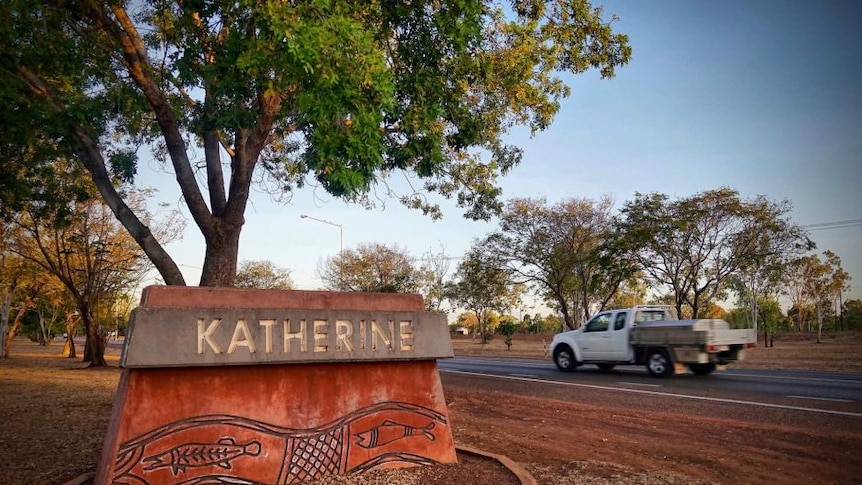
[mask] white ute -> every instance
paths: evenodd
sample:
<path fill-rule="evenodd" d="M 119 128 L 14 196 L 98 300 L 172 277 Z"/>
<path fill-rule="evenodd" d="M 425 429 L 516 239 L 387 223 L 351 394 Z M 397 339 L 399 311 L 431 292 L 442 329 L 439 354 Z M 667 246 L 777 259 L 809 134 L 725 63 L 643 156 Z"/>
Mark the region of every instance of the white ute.
<path fill-rule="evenodd" d="M 604 311 L 596 315 L 580 328 L 555 335 L 551 343 L 550 349 L 553 360 L 559 370 L 569 372 L 584 364 L 594 364 L 604 371 L 610 370 L 617 365 L 644 365 L 651 375 L 658 377 L 685 372 L 686 367 L 696 375 L 707 375 L 731 362 L 743 359 L 744 349 L 755 347 L 754 329 L 731 329 L 726 321 L 718 319 L 677 320 L 673 307 L 661 305 L 652 305 Z"/>

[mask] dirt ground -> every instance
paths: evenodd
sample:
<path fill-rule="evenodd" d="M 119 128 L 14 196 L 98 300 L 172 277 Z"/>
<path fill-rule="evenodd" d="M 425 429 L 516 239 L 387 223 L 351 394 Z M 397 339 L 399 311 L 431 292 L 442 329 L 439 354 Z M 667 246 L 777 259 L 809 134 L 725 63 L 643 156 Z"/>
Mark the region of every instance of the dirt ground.
<path fill-rule="evenodd" d="M 457 443 L 507 456 L 526 468 L 543 485 L 767 483 L 862 484 L 862 420 L 854 417 L 807 416 L 787 411 L 761 411 L 764 416 L 734 415 L 753 411 L 718 407 L 706 414 L 694 404 L 647 409 L 618 396 L 589 391 L 596 401 L 576 401 L 550 391 L 536 396 L 536 386 L 490 381 L 444 373 L 443 385 Z M 19 338 L 13 346 L 11 357 L 0 362 L 0 485 L 61 484 L 95 469 L 119 373 L 116 367 L 94 370 L 59 356 L 61 344 L 45 348 Z M 862 333 L 828 337 L 818 346 L 810 335 L 777 341 L 775 348 L 754 348 L 737 367 L 822 370 L 862 373 Z M 482 485 L 519 483 L 496 463 L 459 454 L 460 463 L 400 471 L 376 471 L 360 477 L 336 477 L 319 481 L 314 485 Z M 499 338 L 484 346 L 465 336 L 452 339 L 456 355 L 500 355 L 543 358 L 542 336 L 517 337 L 510 352 Z M 108 354 L 109 361 L 116 366 L 117 354 Z"/>

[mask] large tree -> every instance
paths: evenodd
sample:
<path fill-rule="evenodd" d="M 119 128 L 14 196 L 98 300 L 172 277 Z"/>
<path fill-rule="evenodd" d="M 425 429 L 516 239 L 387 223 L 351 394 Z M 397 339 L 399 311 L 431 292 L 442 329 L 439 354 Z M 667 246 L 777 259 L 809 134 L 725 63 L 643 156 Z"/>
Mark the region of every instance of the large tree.
<path fill-rule="evenodd" d="M 406 204 L 439 217 L 439 208 L 423 195 L 429 191 L 455 198 L 471 218 L 487 218 L 499 210 L 497 179 L 520 161 L 520 150 L 502 142 L 507 130 L 515 124 L 528 125 L 534 132 L 548 127 L 569 90 L 556 73 L 580 73 L 593 68 L 608 78 L 631 57 L 627 36 L 613 32 L 610 19 L 586 0 L 512 2 L 508 5 L 462 1 L 374 3 L 338 0 L 328 2 L 116 1 L 7 0 L 0 5 L 0 98 L 6 108 L 2 137 L 7 152 L 28 163 L 22 172 L 13 164 L 0 164 L 0 178 L 16 181 L 40 179 L 39 161 L 57 156 L 40 152 L 43 147 L 78 159 L 89 172 L 103 198 L 153 262 L 167 284 L 186 284 L 178 267 L 117 190 L 116 179 L 130 184 L 136 176 L 138 151 L 147 146 L 174 173 L 185 202 L 206 243 L 201 285 L 233 285 L 240 237 L 252 182 L 267 179 L 282 197 L 309 183 L 348 201 L 370 201 L 369 193 L 390 175 L 403 173 L 420 181 L 417 189 L 394 194 Z M 0 194 L 15 199 L 18 190 Z"/>
<path fill-rule="evenodd" d="M 420 273 L 413 263 L 413 259 L 407 251 L 395 245 L 388 245 L 377 243 L 363 243 L 354 250 L 345 250 L 338 255 L 322 262 L 318 268 L 319 276 L 327 289 L 343 291 L 397 293 L 415 293 L 420 287 Z"/>
<path fill-rule="evenodd" d="M 458 265 L 453 280 L 447 283 L 445 293 L 447 298 L 453 305 L 467 310 L 475 314 L 478 328 L 482 335 L 483 343 L 489 339 L 491 326 L 490 317 L 494 315 L 503 314 L 515 306 L 520 299 L 523 289 L 523 285 L 513 284 L 510 278 L 510 272 L 505 266 L 503 261 L 481 248 L 479 244 L 472 247 Z"/>
<path fill-rule="evenodd" d="M 11 250 L 21 257 L 40 267 L 58 281 L 64 287 L 84 325 L 86 340 L 83 359 L 93 366 L 105 366 L 104 352 L 108 328 L 107 322 L 99 318 L 99 309 L 122 292 L 137 285 L 149 267 L 143 253 L 128 234 L 117 222 L 108 208 L 96 200 L 69 203 L 71 207 L 65 217 L 38 218 L 35 209 L 22 212 L 14 221 L 17 228 L 16 237 L 11 243 Z"/>
<path fill-rule="evenodd" d="M 561 312 L 568 327 L 575 328 L 590 317 L 593 311 L 603 309 L 614 295 L 622 282 L 633 274 L 635 268 L 627 261 L 625 252 L 611 252 L 614 245 L 610 244 L 615 236 L 611 214 L 612 200 L 607 196 L 598 201 L 573 197 L 550 206 L 545 199 L 514 199 L 508 202 L 500 220 L 500 230 L 488 236 L 481 247 L 503 262 L 511 273 L 513 281 L 530 285 L 539 292 L 546 295 L 552 304 Z"/>
<path fill-rule="evenodd" d="M 721 299 L 728 290 L 729 278 L 741 271 L 759 267 L 779 250 L 774 245 L 765 241 L 788 239 L 793 244 L 806 244 L 807 238 L 788 220 L 789 205 L 773 203 L 761 195 L 749 200 L 741 199 L 737 191 L 727 188 L 719 188 L 672 201 L 666 194 L 636 194 L 635 200 L 627 202 L 622 210 L 621 229 L 626 236 L 624 241 L 637 259 L 646 275 L 655 283 L 669 289 L 679 315 L 698 318 L 705 303 Z"/>
<path fill-rule="evenodd" d="M 816 254 L 799 257 L 792 262 L 787 283 L 789 287 L 794 289 L 792 295 L 796 306 L 801 310 L 805 304 L 814 306 L 817 322 L 817 343 L 821 342 L 822 327 L 825 308 L 831 308 L 830 303 L 838 299 L 839 295 L 846 290 L 846 286 L 850 279 L 850 275 L 842 268 L 840 258 L 829 250 L 823 252 L 823 260 Z M 802 312 L 800 311 L 799 325 L 801 330 L 802 322 Z"/>

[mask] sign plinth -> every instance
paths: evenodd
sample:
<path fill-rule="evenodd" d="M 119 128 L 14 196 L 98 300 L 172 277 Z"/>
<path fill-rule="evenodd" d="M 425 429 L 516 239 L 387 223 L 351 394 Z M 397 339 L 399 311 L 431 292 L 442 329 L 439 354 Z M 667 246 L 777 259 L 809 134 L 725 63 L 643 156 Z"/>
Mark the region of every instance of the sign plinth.
<path fill-rule="evenodd" d="M 95 484 L 292 484 L 331 474 L 355 473 L 381 468 L 456 462 L 454 442 L 435 359 L 453 356 L 444 316 L 424 311 L 419 295 L 373 294 L 179 287 L 148 287 L 132 319 L 121 363 L 123 369 Z"/>

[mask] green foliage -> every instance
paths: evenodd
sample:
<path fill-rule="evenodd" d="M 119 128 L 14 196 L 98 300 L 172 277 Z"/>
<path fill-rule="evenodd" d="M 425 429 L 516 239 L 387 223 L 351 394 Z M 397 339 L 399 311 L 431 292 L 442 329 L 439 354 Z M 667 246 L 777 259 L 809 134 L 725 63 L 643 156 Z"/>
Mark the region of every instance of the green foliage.
<path fill-rule="evenodd" d="M 862 300 L 856 299 L 852 299 L 844 302 L 842 316 L 843 321 L 842 330 L 862 330 Z"/>
<path fill-rule="evenodd" d="M 502 261 L 512 274 L 515 281 L 528 284 L 545 295 L 561 312 L 570 328 L 575 328 L 577 320 L 585 321 L 594 307 L 603 308 L 613 298 L 622 283 L 633 275 L 635 269 L 624 252 L 616 250 L 611 214 L 612 200 L 606 197 L 598 201 L 571 198 L 549 206 L 545 199 L 514 199 L 508 202 L 501 217 L 500 230 L 489 235 L 482 246 L 490 255 Z"/>
<path fill-rule="evenodd" d="M 504 342 L 507 346 L 507 350 L 511 349 L 513 335 L 517 332 L 518 328 L 517 324 L 510 318 L 504 318 L 499 324 L 496 329 L 497 333 L 498 333 L 504 336 Z"/>
<path fill-rule="evenodd" d="M 513 2 L 509 11 L 497 3 L 448 0 L 439 2 L 373 3 L 338 0 L 319 2 L 229 2 L 218 0 L 190 2 L 37 2 L 10 0 L 0 4 L 0 99 L 5 107 L 1 173 L 3 206 L 29 196 L 27 184 L 44 179 L 40 164 L 61 156 L 78 158 L 106 198 L 170 284 L 184 282 L 167 255 L 125 211 L 113 184 L 132 183 L 138 171 L 135 152 L 146 145 L 175 172 L 185 201 L 208 245 L 201 284 L 229 284 L 234 281 L 240 230 L 255 172 L 274 180 L 280 196 L 311 183 L 342 199 L 372 204 L 371 192 L 394 173 L 418 180 L 406 193 L 390 193 L 407 205 L 439 218 L 440 207 L 424 194 L 429 192 L 455 199 L 469 218 L 488 219 L 500 210 L 498 179 L 521 160 L 521 150 L 502 141 L 513 125 L 528 125 L 534 132 L 548 127 L 569 91 L 559 75 L 597 69 L 606 78 L 631 59 L 627 36 L 614 32 L 604 13 L 585 0 L 554 2 Z M 205 169 L 207 184 L 198 184 L 195 171 Z M 195 154 L 205 156 L 199 166 Z"/>
<path fill-rule="evenodd" d="M 791 298 L 797 310 L 797 322 L 800 330 L 806 313 L 806 306 L 813 306 L 817 324 L 817 341 L 820 342 L 825 317 L 828 317 L 832 309 L 832 302 L 837 299 L 840 294 L 846 291 L 846 287 L 851 278 L 849 274 L 842 269 L 840 257 L 828 250 L 823 252 L 823 260 L 816 254 L 800 257 L 791 262 L 788 273 L 790 277 L 787 284 Z"/>
<path fill-rule="evenodd" d="M 500 261 L 491 257 L 479 247 L 473 247 L 458 265 L 453 281 L 447 283 L 445 292 L 447 299 L 455 305 L 462 307 L 474 313 L 483 329 L 482 333 L 483 339 L 490 337 L 488 330 L 496 326 L 487 320 L 490 318 L 498 318 L 497 314 L 504 313 L 518 302 L 522 290 L 519 286 L 511 284 L 508 271 L 503 267 Z"/>
<path fill-rule="evenodd" d="M 788 203 L 774 203 L 762 197 L 746 200 L 740 199 L 738 192 L 729 188 L 719 188 L 672 201 L 664 194 L 637 194 L 635 200 L 625 203 L 619 225 L 623 237 L 619 240 L 638 261 L 645 274 L 656 284 L 669 290 L 680 316 L 686 307 L 691 308 L 691 315 L 697 319 L 708 302 L 722 299 L 730 287 L 730 278 L 744 271 L 761 276 L 760 269 L 780 266 L 781 260 L 797 248 L 811 245 L 803 231 L 791 223 L 787 217 L 790 208 Z"/>

